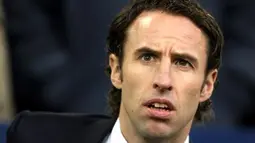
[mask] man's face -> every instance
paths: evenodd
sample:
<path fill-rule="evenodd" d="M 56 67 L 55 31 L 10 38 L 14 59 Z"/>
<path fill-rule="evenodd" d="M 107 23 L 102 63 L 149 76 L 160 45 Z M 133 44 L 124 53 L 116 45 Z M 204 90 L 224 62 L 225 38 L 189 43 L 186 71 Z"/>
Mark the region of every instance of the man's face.
<path fill-rule="evenodd" d="M 124 48 L 123 68 L 119 69 L 118 58 L 114 55 L 110 55 L 110 65 L 112 69 L 111 79 L 114 86 L 122 90 L 122 98 L 120 112 L 120 119 L 122 130 L 135 132 L 145 137 L 160 137 L 165 138 L 170 137 L 180 132 L 186 132 L 187 135 L 190 128 L 199 103 L 205 101 L 210 97 L 213 90 L 213 85 L 217 76 L 217 70 L 213 70 L 207 76 L 205 73 L 207 58 L 207 39 L 198 27 L 185 17 L 167 14 L 157 11 L 152 12 L 143 12 L 133 23 L 128 29 L 126 42 Z"/>

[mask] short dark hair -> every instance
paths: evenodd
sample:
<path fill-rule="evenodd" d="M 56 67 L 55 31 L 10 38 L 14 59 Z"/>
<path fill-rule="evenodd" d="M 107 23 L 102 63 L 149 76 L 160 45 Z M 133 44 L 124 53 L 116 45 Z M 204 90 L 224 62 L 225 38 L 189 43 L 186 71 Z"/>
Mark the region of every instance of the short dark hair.
<path fill-rule="evenodd" d="M 221 62 L 221 57 L 222 49 L 224 41 L 222 32 L 215 19 L 205 10 L 199 5 L 199 3 L 193 0 L 133 0 L 117 15 L 113 21 L 110 26 L 109 33 L 107 39 L 107 45 L 108 55 L 115 54 L 119 59 L 121 69 L 123 58 L 123 49 L 127 35 L 127 31 L 129 27 L 134 21 L 142 12 L 149 11 L 160 11 L 175 15 L 183 16 L 189 19 L 199 28 L 200 28 L 207 38 L 208 39 L 207 62 L 207 66 L 204 73 L 208 74 L 209 71 L 213 69 L 219 69 Z M 199 104 L 195 116 L 195 121 L 202 122 L 211 120 L 215 116 L 212 107 L 212 103 L 211 99 L 209 99 Z M 121 89 L 117 89 L 113 85 L 112 88 L 109 92 L 108 99 L 109 106 L 111 109 L 112 115 L 117 118 L 119 114 L 121 99 Z M 111 70 L 108 65 L 106 68 L 106 74 L 110 76 Z"/>

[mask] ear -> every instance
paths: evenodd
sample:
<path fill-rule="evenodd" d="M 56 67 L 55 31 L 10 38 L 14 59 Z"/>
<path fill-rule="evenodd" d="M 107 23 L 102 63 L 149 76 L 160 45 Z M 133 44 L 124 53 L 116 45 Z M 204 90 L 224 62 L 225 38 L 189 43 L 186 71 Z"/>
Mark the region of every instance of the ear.
<path fill-rule="evenodd" d="M 210 71 L 205 79 L 202 91 L 200 97 L 200 102 L 203 102 L 210 98 L 214 90 L 214 85 L 216 81 L 218 75 L 218 71 L 219 70 L 215 69 L 211 71 Z"/>
<path fill-rule="evenodd" d="M 110 74 L 111 81 L 114 87 L 118 88 L 116 89 L 121 89 L 122 87 L 121 72 L 121 70 L 119 64 L 119 60 L 117 56 L 113 54 L 110 54 L 109 59 L 109 63 L 111 70 L 111 76 Z"/>

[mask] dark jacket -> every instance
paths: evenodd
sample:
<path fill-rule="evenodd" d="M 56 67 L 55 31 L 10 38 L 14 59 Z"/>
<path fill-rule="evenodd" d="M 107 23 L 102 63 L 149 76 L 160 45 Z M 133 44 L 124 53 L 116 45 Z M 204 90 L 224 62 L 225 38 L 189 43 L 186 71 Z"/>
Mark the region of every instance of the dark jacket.
<path fill-rule="evenodd" d="M 18 115 L 8 130 L 7 135 L 7 143 L 101 143 L 110 132 L 115 122 L 115 120 L 108 116 L 102 115 L 94 115 L 74 114 L 70 114 L 42 113 L 23 112 Z"/>
<path fill-rule="evenodd" d="M 111 132 L 116 120 L 108 116 L 104 115 L 96 115 L 74 114 L 68 114 L 52 113 L 40 112 L 34 113 L 25 111 L 19 114 L 9 128 L 7 134 L 7 143 L 102 143 Z"/>

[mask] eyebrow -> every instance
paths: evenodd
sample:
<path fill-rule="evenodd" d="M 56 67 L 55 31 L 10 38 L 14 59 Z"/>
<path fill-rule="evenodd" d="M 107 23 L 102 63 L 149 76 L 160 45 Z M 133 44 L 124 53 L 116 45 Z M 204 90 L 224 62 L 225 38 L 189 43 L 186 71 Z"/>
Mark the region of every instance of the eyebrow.
<path fill-rule="evenodd" d="M 182 53 L 174 52 L 170 54 L 172 55 L 171 56 L 175 58 L 182 58 L 189 61 L 190 62 L 196 67 L 198 66 L 198 59 L 192 55 L 188 53 L 184 53 L 184 52 Z M 157 55 L 161 55 L 161 52 L 148 47 L 143 47 L 141 48 L 140 48 L 135 51 L 135 55 L 138 55 L 142 53 L 151 53 Z"/>
<path fill-rule="evenodd" d="M 160 55 L 161 53 L 161 52 L 154 50 L 151 48 L 147 47 L 144 47 L 140 48 L 135 51 L 135 55 L 138 55 L 142 53 L 151 53 L 156 55 Z"/>

